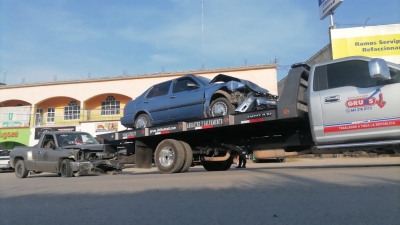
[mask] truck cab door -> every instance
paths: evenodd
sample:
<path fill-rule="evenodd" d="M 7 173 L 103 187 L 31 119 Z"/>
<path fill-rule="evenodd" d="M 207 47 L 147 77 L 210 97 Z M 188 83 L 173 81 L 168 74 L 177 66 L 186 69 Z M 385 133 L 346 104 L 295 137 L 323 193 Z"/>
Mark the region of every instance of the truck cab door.
<path fill-rule="evenodd" d="M 52 156 L 57 153 L 54 151 L 58 151 L 51 148 L 51 144 L 52 142 L 54 146 L 55 144 L 55 140 L 53 135 L 48 134 L 46 135 L 45 135 L 41 144 L 33 153 L 34 155 L 34 169 L 38 171 L 53 172 L 55 172 L 56 162 L 53 161 L 55 160 L 51 160 Z"/>
<path fill-rule="evenodd" d="M 318 140 L 319 144 L 328 144 L 357 142 L 365 140 L 371 141 L 376 140 L 399 138 L 400 129 L 400 102 L 398 99 L 400 87 L 400 83 L 392 82 L 385 82 L 380 79 L 371 77 L 369 72 L 368 61 L 360 59 L 348 59 L 342 61 L 338 60 L 324 65 L 316 66 L 314 73 L 314 91 L 319 92 L 319 97 L 320 115 L 318 115 L 316 108 L 312 109 L 313 116 L 321 118 L 321 123 L 319 127 L 314 124 L 313 132 L 320 135 Z M 398 68 L 391 67 L 392 72 L 397 73 L 399 72 Z"/>

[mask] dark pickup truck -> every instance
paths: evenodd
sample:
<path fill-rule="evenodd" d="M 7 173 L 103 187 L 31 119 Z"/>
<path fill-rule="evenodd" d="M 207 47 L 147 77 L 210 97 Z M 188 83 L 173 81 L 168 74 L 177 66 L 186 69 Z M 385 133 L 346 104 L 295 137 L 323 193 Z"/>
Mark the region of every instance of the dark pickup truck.
<path fill-rule="evenodd" d="M 43 133 L 37 145 L 32 147 L 15 147 L 10 154 L 10 164 L 15 170 L 15 174 L 17 178 L 26 178 L 29 174 L 36 174 L 46 172 L 56 173 L 63 177 L 69 177 L 90 174 L 103 173 L 111 171 L 120 172 L 124 164 L 117 163 L 117 150 L 115 146 L 100 144 L 89 133 L 83 132 L 47 132 Z"/>

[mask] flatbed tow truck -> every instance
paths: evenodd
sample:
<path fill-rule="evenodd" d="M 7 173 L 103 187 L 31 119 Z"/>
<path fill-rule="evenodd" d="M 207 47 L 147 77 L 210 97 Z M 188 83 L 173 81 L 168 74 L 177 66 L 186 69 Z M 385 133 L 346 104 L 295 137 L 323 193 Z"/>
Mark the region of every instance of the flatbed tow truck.
<path fill-rule="evenodd" d="M 388 63 L 381 59 L 373 59 L 365 57 L 350 57 L 321 63 L 310 67 L 305 64 L 295 64 L 289 72 L 284 86 L 275 108 L 203 119 L 194 121 L 184 121 L 166 125 L 97 135 L 105 143 L 118 145 L 127 151 L 119 156 L 120 163 L 134 163 L 136 168 L 150 168 L 154 162 L 160 172 L 165 174 L 185 172 L 195 164 L 201 164 L 207 171 L 224 171 L 230 169 L 234 157 L 244 150 L 254 155 L 255 159 L 263 159 L 272 157 L 283 158 L 290 155 L 313 154 L 331 154 L 354 150 L 381 153 L 394 153 L 400 151 L 400 102 L 397 98 L 400 94 L 400 65 L 392 63 Z"/>

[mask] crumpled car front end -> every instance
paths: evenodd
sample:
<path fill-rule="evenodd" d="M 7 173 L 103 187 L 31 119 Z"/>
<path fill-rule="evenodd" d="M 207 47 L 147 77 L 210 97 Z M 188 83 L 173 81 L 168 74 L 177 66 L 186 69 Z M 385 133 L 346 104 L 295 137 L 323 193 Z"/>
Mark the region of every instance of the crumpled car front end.
<path fill-rule="evenodd" d="M 237 78 L 222 74 L 218 74 L 210 83 L 210 86 L 207 88 L 206 95 L 211 98 L 211 94 L 218 90 L 222 90 L 230 95 L 229 101 L 233 104 L 237 106 L 234 112 L 245 112 L 272 108 L 276 108 L 278 96 L 270 94 L 268 90 L 259 86 L 251 81 L 246 80 Z M 209 110 L 207 104 L 207 111 Z"/>
<path fill-rule="evenodd" d="M 90 175 L 106 173 L 116 173 L 121 172 L 124 165 L 125 164 L 119 164 L 117 160 L 95 160 L 93 161 L 79 161 L 81 162 L 72 161 L 71 164 L 72 171 L 74 171 L 74 176 L 79 177 L 77 176 L 86 175 Z"/>
<path fill-rule="evenodd" d="M 93 145 L 89 146 L 80 146 L 80 149 L 74 149 L 72 152 L 73 158 L 76 160 L 70 162 L 71 168 L 75 176 L 96 174 L 121 172 L 124 164 L 120 164 L 118 160 L 116 155 L 116 151 L 109 145 Z"/>

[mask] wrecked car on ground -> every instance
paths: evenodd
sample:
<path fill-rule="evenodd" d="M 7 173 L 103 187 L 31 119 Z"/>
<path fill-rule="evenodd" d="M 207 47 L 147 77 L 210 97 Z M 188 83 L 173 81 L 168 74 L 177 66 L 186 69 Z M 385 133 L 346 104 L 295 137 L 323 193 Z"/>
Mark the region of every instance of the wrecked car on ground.
<path fill-rule="evenodd" d="M 69 177 L 82 175 L 102 173 L 114 171 L 117 172 L 121 171 L 123 165 L 118 163 L 116 159 L 117 150 L 115 146 L 100 144 L 88 133 L 84 132 L 77 132 L 72 131 L 68 132 L 49 132 L 43 133 L 37 145 L 33 147 L 23 147 L 19 146 L 14 148 L 10 155 L 10 166 L 15 169 L 15 174 L 17 178 L 26 178 L 29 173 L 32 175 L 44 172 L 56 173 L 60 176 L 65 177 Z"/>

